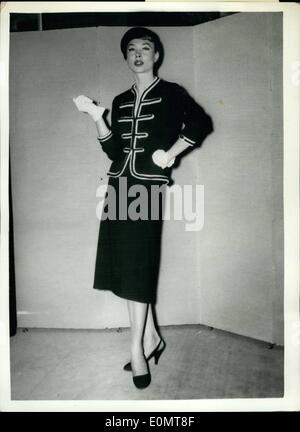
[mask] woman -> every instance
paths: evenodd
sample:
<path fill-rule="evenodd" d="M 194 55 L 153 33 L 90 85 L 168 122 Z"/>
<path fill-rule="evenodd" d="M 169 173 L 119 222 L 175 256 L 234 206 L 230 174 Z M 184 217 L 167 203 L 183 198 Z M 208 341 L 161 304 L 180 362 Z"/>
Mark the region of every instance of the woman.
<path fill-rule="evenodd" d="M 93 103 L 91 99 L 81 95 L 74 100 L 79 110 L 90 114 L 96 124 L 100 144 L 112 162 L 108 175 L 109 179 L 106 201 L 108 207 L 111 199 L 118 205 L 116 220 L 107 218 L 101 221 L 99 235 L 95 271 L 94 288 L 99 289 L 110 290 L 127 301 L 131 331 L 131 361 L 125 365 L 123 369 L 132 371 L 134 384 L 138 388 L 145 388 L 150 384 L 151 378 L 148 362 L 153 357 L 156 363 L 167 345 L 159 334 L 154 318 L 154 309 L 159 268 L 164 195 L 166 186 L 170 182 L 171 168 L 177 156 L 190 147 L 197 147 L 212 129 L 209 117 L 181 86 L 161 79 L 155 74 L 154 70 L 162 59 L 162 45 L 157 35 L 148 29 L 142 28 L 132 28 L 126 32 L 121 41 L 121 50 L 130 70 L 133 74 L 134 84 L 131 88 L 114 98 L 112 105 L 111 130 L 103 118 L 105 109 Z M 124 202 L 128 211 L 134 203 L 134 196 L 127 192 L 143 187 L 147 192 L 146 217 L 137 218 L 121 217 L 119 211 Z M 160 188 L 159 208 L 155 211 L 156 217 L 152 217 L 151 208 L 155 206 L 150 196 L 154 187 Z"/>

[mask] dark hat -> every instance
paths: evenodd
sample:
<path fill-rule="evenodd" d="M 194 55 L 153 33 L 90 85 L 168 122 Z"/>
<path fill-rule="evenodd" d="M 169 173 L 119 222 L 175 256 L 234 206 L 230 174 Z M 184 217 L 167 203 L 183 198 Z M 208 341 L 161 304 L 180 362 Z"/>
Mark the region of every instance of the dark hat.
<path fill-rule="evenodd" d="M 120 47 L 121 45 L 121 50 L 125 59 L 127 58 L 127 47 L 130 41 L 134 39 L 144 39 L 144 38 L 153 42 L 155 51 L 156 52 L 162 53 L 162 45 L 160 40 L 157 34 L 150 30 L 146 28 L 142 27 L 135 27 L 130 29 L 122 36 Z"/>

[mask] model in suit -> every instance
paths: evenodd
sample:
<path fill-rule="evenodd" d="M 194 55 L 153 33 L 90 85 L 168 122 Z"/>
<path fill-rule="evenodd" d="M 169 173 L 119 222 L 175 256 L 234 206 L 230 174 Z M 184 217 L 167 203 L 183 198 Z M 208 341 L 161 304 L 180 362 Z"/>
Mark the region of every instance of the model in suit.
<path fill-rule="evenodd" d="M 152 357 L 156 363 L 167 345 L 160 335 L 155 321 L 154 306 L 156 302 L 160 259 L 164 196 L 174 162 L 178 155 L 189 148 L 197 147 L 212 130 L 211 119 L 186 91 L 182 86 L 164 80 L 157 76 L 155 71 L 162 58 L 162 47 L 159 37 L 148 29 L 137 27 L 127 31 L 121 41 L 121 50 L 134 79 L 132 87 L 114 98 L 112 105 L 111 125 L 110 129 L 103 117 L 105 109 L 82 95 L 73 100 L 79 109 L 90 114 L 95 122 L 98 133 L 98 138 L 103 150 L 112 161 L 108 174 L 109 178 L 106 204 L 109 206 L 111 200 L 119 206 L 122 200 L 126 200 L 125 206 L 129 209 L 134 203 L 134 197 L 127 191 L 142 188 L 147 192 L 146 216 L 139 219 L 120 216 L 101 220 L 99 232 L 94 281 L 94 289 L 109 290 L 127 301 L 131 331 L 131 360 L 124 366 L 124 370 L 132 370 L 134 386 L 141 389 L 149 386 L 151 379 L 149 362 Z M 155 204 L 151 200 L 151 191 L 155 187 L 160 187 L 161 193 L 155 218 L 151 218 L 151 207 Z"/>

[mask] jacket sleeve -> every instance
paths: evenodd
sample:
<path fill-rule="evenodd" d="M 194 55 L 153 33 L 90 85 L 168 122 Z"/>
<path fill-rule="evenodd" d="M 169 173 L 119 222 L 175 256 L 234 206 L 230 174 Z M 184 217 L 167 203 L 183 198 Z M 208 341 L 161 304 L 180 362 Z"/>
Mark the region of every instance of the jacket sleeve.
<path fill-rule="evenodd" d="M 200 146 L 204 140 L 213 130 L 213 125 L 211 117 L 207 114 L 203 108 L 197 104 L 194 100 L 183 87 L 180 87 L 180 103 L 182 104 L 183 114 L 183 121 L 184 125 L 181 131 L 179 136 L 184 140 L 191 146 Z"/>
<path fill-rule="evenodd" d="M 116 132 L 117 125 L 118 107 L 115 98 L 112 103 L 111 126 L 111 130 L 104 136 L 100 137 L 98 136 L 97 138 L 103 150 L 112 161 L 119 159 L 122 154 L 120 143 L 118 139 L 118 135 Z"/>

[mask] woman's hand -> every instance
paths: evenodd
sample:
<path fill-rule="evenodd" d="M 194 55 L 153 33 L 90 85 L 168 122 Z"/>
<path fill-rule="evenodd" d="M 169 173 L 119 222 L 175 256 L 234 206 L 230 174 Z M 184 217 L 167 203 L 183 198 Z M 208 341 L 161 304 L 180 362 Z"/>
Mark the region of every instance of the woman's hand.
<path fill-rule="evenodd" d="M 102 116 L 105 111 L 105 108 L 94 104 L 93 100 L 83 95 L 81 95 L 73 99 L 73 101 L 80 112 L 88 113 L 93 118 L 94 122 L 98 121 Z"/>
<path fill-rule="evenodd" d="M 152 155 L 152 159 L 155 164 L 161 168 L 164 169 L 167 167 L 171 167 L 174 164 L 175 158 L 170 159 L 169 153 L 163 150 L 156 150 Z"/>

